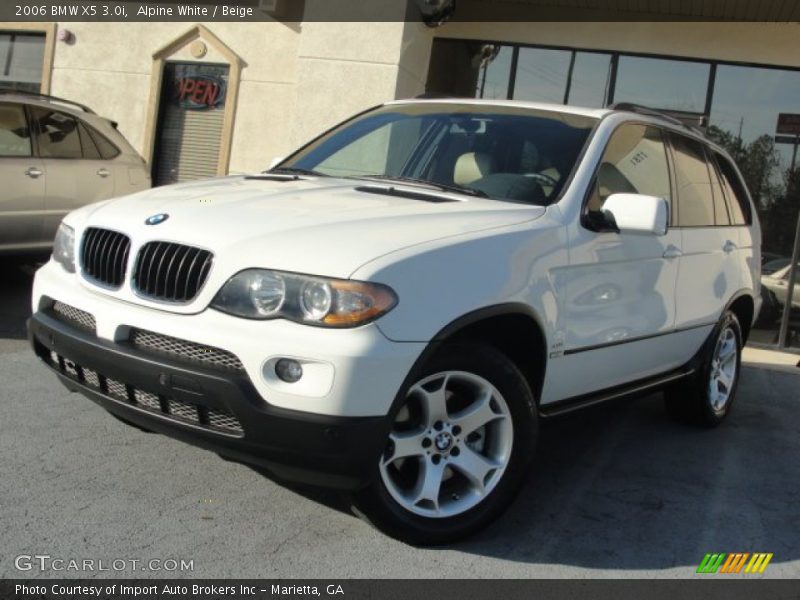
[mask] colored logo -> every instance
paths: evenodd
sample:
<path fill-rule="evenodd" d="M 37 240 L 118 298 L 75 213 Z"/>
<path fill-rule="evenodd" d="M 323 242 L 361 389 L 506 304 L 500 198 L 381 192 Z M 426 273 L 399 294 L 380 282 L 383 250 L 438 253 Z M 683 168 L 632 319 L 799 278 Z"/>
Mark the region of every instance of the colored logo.
<path fill-rule="evenodd" d="M 703 559 L 698 567 L 696 572 L 702 574 L 734 574 L 743 573 L 750 574 L 763 573 L 773 556 L 773 553 L 732 553 L 728 554 L 724 553 L 708 553 Z"/>
<path fill-rule="evenodd" d="M 156 225 L 161 223 L 165 221 L 169 218 L 169 215 L 165 213 L 158 213 L 160 214 L 153 215 L 149 217 L 145 220 L 145 225 Z"/>

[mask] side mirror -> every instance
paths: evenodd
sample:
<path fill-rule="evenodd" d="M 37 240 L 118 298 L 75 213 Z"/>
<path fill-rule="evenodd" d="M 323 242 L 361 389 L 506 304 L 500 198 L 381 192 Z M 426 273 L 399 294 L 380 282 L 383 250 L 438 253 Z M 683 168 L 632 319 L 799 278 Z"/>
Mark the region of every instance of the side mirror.
<path fill-rule="evenodd" d="M 278 156 L 280 157 L 274 157 L 271 161 L 267 170 L 271 169 L 278 165 L 280 163 L 286 158 L 282 156 Z"/>
<path fill-rule="evenodd" d="M 610 224 L 614 225 L 619 232 L 646 234 L 661 236 L 666 234 L 668 225 L 668 202 L 663 198 L 638 194 L 618 193 L 608 197 L 603 206 L 602 210 Z"/>

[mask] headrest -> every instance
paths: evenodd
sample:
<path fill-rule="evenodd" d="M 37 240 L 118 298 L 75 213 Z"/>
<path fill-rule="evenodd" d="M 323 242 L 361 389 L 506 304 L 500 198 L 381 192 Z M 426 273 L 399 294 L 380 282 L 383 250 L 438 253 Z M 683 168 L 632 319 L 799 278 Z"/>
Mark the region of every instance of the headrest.
<path fill-rule="evenodd" d="M 453 179 L 454 183 L 461 185 L 467 185 L 486 176 L 494 171 L 494 166 L 492 157 L 488 154 L 476 152 L 469 152 L 461 155 L 456 161 L 454 170 Z"/>

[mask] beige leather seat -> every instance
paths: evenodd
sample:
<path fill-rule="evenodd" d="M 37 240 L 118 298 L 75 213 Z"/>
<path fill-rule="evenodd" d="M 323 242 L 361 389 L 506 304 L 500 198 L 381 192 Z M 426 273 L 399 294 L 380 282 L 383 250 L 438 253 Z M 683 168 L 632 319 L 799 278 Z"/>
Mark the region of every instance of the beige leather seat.
<path fill-rule="evenodd" d="M 453 182 L 459 185 L 468 185 L 494 172 L 495 168 L 494 162 L 491 156 L 487 154 L 478 152 L 469 152 L 461 155 L 457 160 L 454 167 Z"/>

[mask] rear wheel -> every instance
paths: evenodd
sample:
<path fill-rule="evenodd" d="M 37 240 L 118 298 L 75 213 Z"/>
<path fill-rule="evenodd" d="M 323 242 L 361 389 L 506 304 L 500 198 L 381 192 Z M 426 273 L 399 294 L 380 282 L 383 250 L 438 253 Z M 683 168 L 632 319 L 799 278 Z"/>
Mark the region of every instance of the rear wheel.
<path fill-rule="evenodd" d="M 671 416 L 681 421 L 708 427 L 713 427 L 721 423 L 731 410 L 737 389 L 741 365 L 742 339 L 740 324 L 734 313 L 728 310 L 713 331 L 706 346 L 704 358 L 701 367 L 693 377 L 686 382 L 672 387 L 665 392 L 666 407 Z"/>
<path fill-rule="evenodd" d="M 443 347 L 408 388 L 393 418 L 385 449 L 376 462 L 373 484 L 356 497 L 356 507 L 370 522 L 392 536 L 410 543 L 424 545 L 446 543 L 470 534 L 490 522 L 510 503 L 522 480 L 536 429 L 534 400 L 524 377 L 509 359 L 493 348 L 475 344 L 458 344 Z"/>

